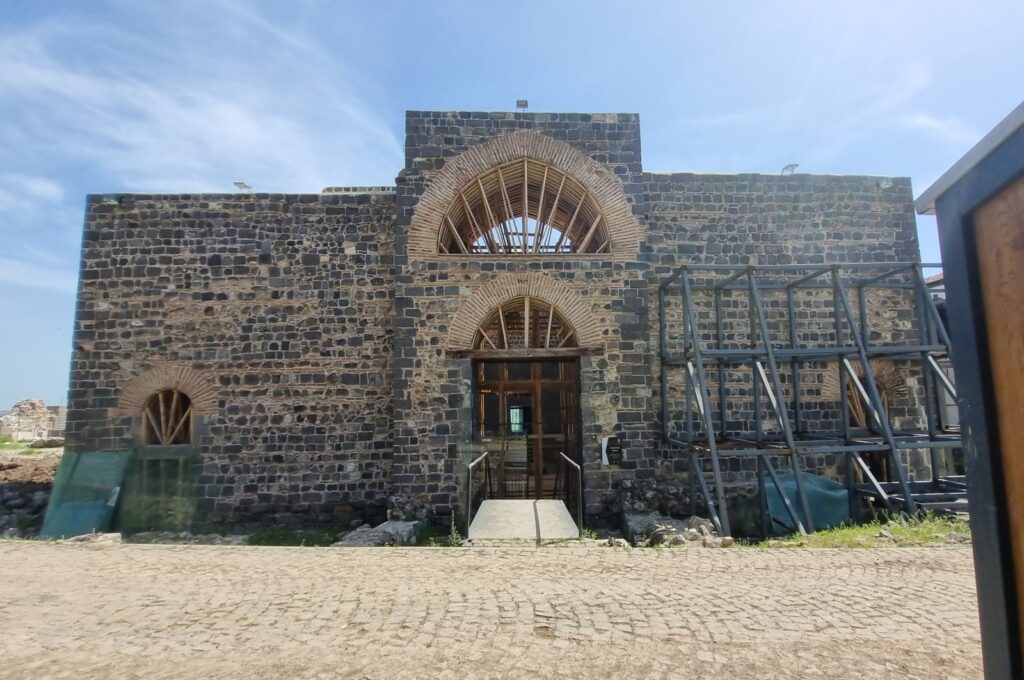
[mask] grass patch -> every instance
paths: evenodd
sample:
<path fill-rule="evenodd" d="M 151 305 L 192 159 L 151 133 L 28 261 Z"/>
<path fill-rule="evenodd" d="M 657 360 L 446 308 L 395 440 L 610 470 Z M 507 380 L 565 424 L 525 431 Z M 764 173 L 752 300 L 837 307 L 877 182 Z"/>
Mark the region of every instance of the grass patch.
<path fill-rule="evenodd" d="M 427 523 L 423 523 L 419 528 L 415 545 L 422 547 L 459 547 L 462 541 L 462 538 L 456 526 L 453 518 L 450 525 L 447 529 L 439 524 Z"/>
<path fill-rule="evenodd" d="M 338 530 L 315 529 L 305 530 L 289 527 L 275 526 L 273 527 L 261 527 L 252 532 L 249 537 L 249 545 L 276 546 L 292 546 L 321 547 L 328 546 L 338 541 L 346 532 Z"/>
<path fill-rule="evenodd" d="M 417 546 L 423 546 L 436 547 L 444 545 L 448 545 L 448 530 L 440 525 L 429 523 L 424 523 L 418 530 L 416 541 Z"/>
<path fill-rule="evenodd" d="M 875 521 L 860 525 L 844 525 L 805 536 L 795 535 L 751 543 L 753 547 L 782 548 L 802 547 L 819 548 L 859 548 L 899 546 L 906 547 L 971 543 L 969 524 L 963 519 L 942 515 L 929 514 L 918 518 L 893 517 L 887 520 Z"/>
<path fill-rule="evenodd" d="M 231 527 L 224 524 L 217 524 L 206 522 L 200 522 L 198 523 L 194 523 L 189 530 L 194 535 L 202 535 L 217 534 L 223 536 L 228 536 L 231 532 Z"/>
<path fill-rule="evenodd" d="M 0 453 L 14 453 L 24 455 L 38 452 L 39 451 L 28 447 L 25 442 L 19 442 L 15 441 L 8 436 L 0 436 Z"/>

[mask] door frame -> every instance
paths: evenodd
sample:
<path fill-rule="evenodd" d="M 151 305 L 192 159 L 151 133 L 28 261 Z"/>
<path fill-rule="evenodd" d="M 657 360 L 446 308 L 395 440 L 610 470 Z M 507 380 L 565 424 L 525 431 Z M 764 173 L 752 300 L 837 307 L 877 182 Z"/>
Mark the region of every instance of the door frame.
<path fill-rule="evenodd" d="M 543 499 L 544 431 L 542 393 L 545 387 L 558 387 L 564 390 L 568 389 L 574 396 L 575 435 L 564 435 L 568 450 L 566 454 L 582 466 L 582 402 L 581 363 L 579 354 L 542 357 L 527 357 L 520 355 L 502 356 L 489 353 L 487 357 L 471 358 L 472 388 L 472 433 L 474 440 L 482 439 L 486 434 L 482 431 L 481 404 L 482 386 L 493 385 L 499 389 L 499 428 L 507 425 L 508 408 L 504 400 L 505 393 L 529 393 L 531 404 L 531 432 L 525 434 L 528 446 L 532 446 L 533 464 L 530 473 L 536 481 L 533 492 L 528 498 Z M 543 363 L 566 363 L 574 368 L 572 377 L 567 379 L 544 378 L 541 374 Z M 522 363 L 530 365 L 530 379 L 507 379 L 507 364 Z M 481 367 L 485 364 L 503 364 L 499 379 L 495 381 L 481 380 Z"/>

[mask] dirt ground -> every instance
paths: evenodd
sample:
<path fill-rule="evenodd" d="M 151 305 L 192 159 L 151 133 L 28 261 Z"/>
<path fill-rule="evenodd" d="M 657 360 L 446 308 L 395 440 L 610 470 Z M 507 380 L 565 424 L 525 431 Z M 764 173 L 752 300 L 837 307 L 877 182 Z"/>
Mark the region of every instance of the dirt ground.
<path fill-rule="evenodd" d="M 981 678 L 980 644 L 971 553 L 968 547 L 869 549 L 638 549 L 552 547 L 538 548 L 316 548 L 58 544 L 29 541 L 0 541 L 0 678 L 382 678 L 706 678 L 771 680 L 777 678 Z"/>
<path fill-rule="evenodd" d="M 0 483 L 52 484 L 58 466 L 63 452 L 61 448 L 55 449 L 38 449 L 29 454 L 0 453 Z"/>

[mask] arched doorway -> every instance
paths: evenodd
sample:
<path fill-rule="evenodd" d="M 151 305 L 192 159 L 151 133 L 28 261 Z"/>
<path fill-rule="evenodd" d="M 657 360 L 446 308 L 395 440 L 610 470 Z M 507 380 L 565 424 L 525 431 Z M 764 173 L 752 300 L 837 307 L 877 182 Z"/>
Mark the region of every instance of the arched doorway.
<path fill-rule="evenodd" d="M 555 305 L 531 296 L 520 296 L 496 306 L 477 329 L 473 362 L 474 406 L 474 433 L 496 458 L 497 492 L 507 498 L 557 498 L 564 488 L 562 453 L 578 463 L 580 459 L 580 412 L 579 349 L 576 331 L 559 312 Z"/>

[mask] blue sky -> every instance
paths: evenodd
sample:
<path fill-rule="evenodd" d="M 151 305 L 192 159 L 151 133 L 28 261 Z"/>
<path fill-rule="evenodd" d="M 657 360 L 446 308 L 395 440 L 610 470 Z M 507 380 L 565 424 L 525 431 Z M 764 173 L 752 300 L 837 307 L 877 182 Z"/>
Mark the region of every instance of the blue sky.
<path fill-rule="evenodd" d="M 533 111 L 635 111 L 641 115 L 645 169 L 776 173 L 791 161 L 808 173 L 910 175 L 919 194 L 1022 99 L 1024 2 L 715 2 L 408 2 L 88 2 L 3 1 L 0 5 L 0 319 L 0 409 L 29 396 L 56 403 L 65 399 L 84 196 L 88 193 L 147 191 L 234 191 L 233 180 L 246 179 L 256 190 L 314 192 L 328 185 L 391 184 L 401 165 L 404 109 L 509 110 L 517 98 L 528 98 Z M 939 259 L 933 219 L 919 218 L 923 258 Z"/>

